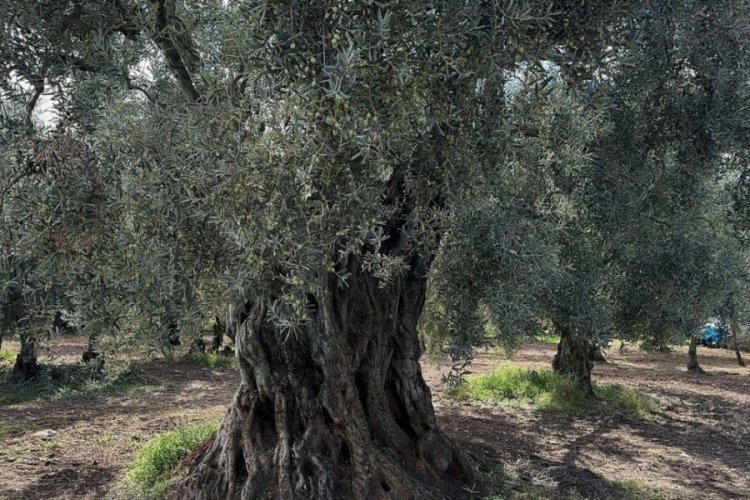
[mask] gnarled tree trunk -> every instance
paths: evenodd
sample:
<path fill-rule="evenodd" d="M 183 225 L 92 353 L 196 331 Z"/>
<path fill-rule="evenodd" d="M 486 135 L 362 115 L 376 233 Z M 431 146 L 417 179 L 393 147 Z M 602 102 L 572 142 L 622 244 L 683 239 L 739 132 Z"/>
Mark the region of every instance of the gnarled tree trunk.
<path fill-rule="evenodd" d="M 697 356 L 698 337 L 692 334 L 690 341 L 688 352 L 688 361 L 687 368 L 689 372 L 704 373 L 704 370 L 700 367 Z"/>
<path fill-rule="evenodd" d="M 14 373 L 19 375 L 26 379 L 35 377 L 39 371 L 39 367 L 37 357 L 37 339 L 35 335 L 28 326 L 22 326 L 18 328 L 21 347 L 20 352 L 18 353 L 14 367 Z"/>
<path fill-rule="evenodd" d="M 348 285 L 341 285 L 335 275 L 328 275 L 316 294 L 308 296 L 315 317 L 297 333 L 283 334 L 271 325 L 265 305 L 259 302 L 245 309 L 236 331 L 236 347 L 242 383 L 217 435 L 196 458 L 186 479 L 174 493 L 175 498 L 206 499 L 242 499 L 265 498 L 294 499 L 403 499 L 429 497 L 460 496 L 460 483 L 473 475 L 460 451 L 437 427 L 429 389 L 423 380 L 419 363 L 420 349 L 416 326 L 424 304 L 427 265 L 417 256 L 413 257 L 411 271 L 384 286 L 361 267 L 356 258 L 350 260 Z"/>
<path fill-rule="evenodd" d="M 92 363 L 96 363 L 100 368 L 103 367 L 103 360 L 99 347 L 99 334 L 95 332 L 90 333 L 88 338 L 87 349 L 83 352 L 82 357 L 82 361 L 87 364 Z"/>
<path fill-rule="evenodd" d="M 569 329 L 557 324 L 556 327 L 560 333 L 560 340 L 558 344 L 557 351 L 552 363 L 553 369 L 556 373 L 570 377 L 583 392 L 589 396 L 594 396 L 594 393 L 591 381 L 591 374 L 593 367 L 593 353 L 595 346 L 591 341 L 581 336 L 574 335 Z"/>
<path fill-rule="evenodd" d="M 219 316 L 215 316 L 215 322 L 212 329 L 212 339 L 211 352 L 218 352 L 221 350 L 224 340 L 224 332 L 226 328 L 224 324 L 221 320 Z"/>

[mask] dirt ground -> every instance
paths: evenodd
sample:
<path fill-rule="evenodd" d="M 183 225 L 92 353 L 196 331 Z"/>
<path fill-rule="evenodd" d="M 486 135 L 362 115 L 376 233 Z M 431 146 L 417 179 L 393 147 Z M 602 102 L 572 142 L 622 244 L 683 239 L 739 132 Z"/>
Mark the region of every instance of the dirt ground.
<path fill-rule="evenodd" d="M 627 481 L 644 485 L 670 499 L 750 499 L 750 369 L 738 367 L 731 353 L 716 349 L 701 349 L 699 355 L 707 376 L 693 375 L 685 371 L 685 353 L 648 354 L 633 348 L 621 354 L 614 349 L 609 352 L 609 364 L 598 364 L 593 375 L 600 384 L 614 383 L 639 389 L 655 399 L 657 410 L 647 419 L 597 415 L 575 416 L 524 409 L 476 404 L 449 398 L 439 379 L 449 365 L 444 359 L 427 358 L 422 362 L 424 374 L 431 387 L 440 425 L 466 449 L 484 469 L 497 464 L 523 482 L 543 484 L 548 498 L 556 498 L 572 487 L 588 498 L 613 498 L 604 485 L 611 481 Z M 0 406 L 0 499 L 103 499 L 124 473 L 137 447 L 155 434 L 191 423 L 220 417 L 233 396 L 239 378 L 235 370 L 217 370 L 156 360 L 143 363 L 142 372 L 155 383 L 142 391 L 21 403 Z M 473 373 L 491 372 L 502 362 L 530 366 L 547 366 L 555 351 L 552 344 L 530 344 L 510 359 L 498 353 L 479 354 L 472 368 Z M 63 337 L 50 350 L 56 362 L 71 362 L 83 351 L 83 341 L 73 337 Z M 58 432 L 50 440 L 33 435 L 46 428 Z"/>

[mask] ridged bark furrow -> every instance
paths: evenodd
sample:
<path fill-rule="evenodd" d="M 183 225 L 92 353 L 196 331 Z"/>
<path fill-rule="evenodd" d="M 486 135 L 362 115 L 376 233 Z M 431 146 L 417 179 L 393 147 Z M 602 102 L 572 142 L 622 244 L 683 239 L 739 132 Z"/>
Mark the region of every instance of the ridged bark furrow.
<path fill-rule="evenodd" d="M 243 382 L 214 441 L 197 457 L 184 483 L 175 493 L 176 498 L 205 499 L 243 499 L 265 498 L 298 499 L 358 498 L 362 499 L 443 497 L 451 490 L 458 496 L 461 482 L 471 477 L 471 471 L 459 450 L 437 427 L 430 392 L 423 379 L 418 361 L 420 354 L 416 325 L 424 303 L 426 267 L 415 257 L 411 271 L 384 287 L 353 260 L 349 267 L 348 287 L 341 287 L 333 274 L 310 299 L 316 314 L 303 331 L 286 335 L 272 328 L 264 305 L 255 305 L 237 331 L 237 354 Z"/>
<path fill-rule="evenodd" d="M 559 326 L 556 329 L 560 332 L 561 337 L 557 348 L 557 352 L 553 360 L 553 368 L 555 372 L 569 377 L 573 379 L 578 387 L 588 395 L 593 396 L 594 394 L 591 379 L 591 374 L 593 367 L 593 354 L 596 347 L 591 341 L 581 336 L 576 336 L 566 329 Z"/>

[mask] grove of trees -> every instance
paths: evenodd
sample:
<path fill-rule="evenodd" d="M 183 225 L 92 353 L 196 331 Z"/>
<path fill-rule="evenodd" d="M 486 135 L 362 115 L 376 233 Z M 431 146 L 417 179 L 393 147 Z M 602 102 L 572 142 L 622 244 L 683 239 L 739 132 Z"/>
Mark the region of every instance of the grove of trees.
<path fill-rule="evenodd" d="M 60 315 L 90 340 L 85 360 L 95 360 L 139 342 L 158 344 L 178 331 L 186 340 L 214 317 L 222 318 L 232 336 L 242 382 L 216 436 L 197 456 L 175 495 L 180 498 L 414 498 L 447 496 L 473 481 L 472 463 L 439 426 L 419 363 L 424 335 L 446 348 L 455 365 L 446 380 L 457 383 L 477 346 L 498 345 L 511 349 L 546 325 L 562 336 L 553 365 L 592 396 L 593 352 L 614 337 L 655 349 L 693 338 L 708 318 L 721 312 L 736 333 L 748 312 L 747 236 L 750 207 L 750 171 L 746 152 L 750 141 L 750 6 L 744 0 L 392 1 L 310 0 L 0 0 L 0 335 L 18 334 L 22 346 L 15 368 L 21 377 L 34 377 L 39 369 L 35 353 Z"/>

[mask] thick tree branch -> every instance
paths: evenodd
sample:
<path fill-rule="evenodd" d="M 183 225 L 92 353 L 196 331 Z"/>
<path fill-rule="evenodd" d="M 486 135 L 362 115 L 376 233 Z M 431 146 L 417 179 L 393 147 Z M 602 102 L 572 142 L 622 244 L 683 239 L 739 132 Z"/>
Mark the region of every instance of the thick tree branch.
<path fill-rule="evenodd" d="M 162 52 L 169 67 L 189 101 L 196 102 L 200 100 L 200 95 L 193 83 L 190 71 L 198 67 L 199 59 L 192 45 L 191 39 L 187 30 L 175 12 L 175 0 L 150 0 L 156 8 L 155 30 L 152 38 Z"/>
<path fill-rule="evenodd" d="M 26 108 L 26 114 L 28 122 L 31 123 L 32 121 L 32 115 L 38 101 L 45 89 L 44 78 L 37 76 L 29 76 L 27 78 L 34 88 L 34 93 Z"/>
<path fill-rule="evenodd" d="M 152 103 L 156 103 L 155 98 L 144 88 L 138 85 L 134 84 L 129 76 L 125 73 L 124 78 L 126 85 L 127 90 L 137 91 L 141 93 Z"/>

